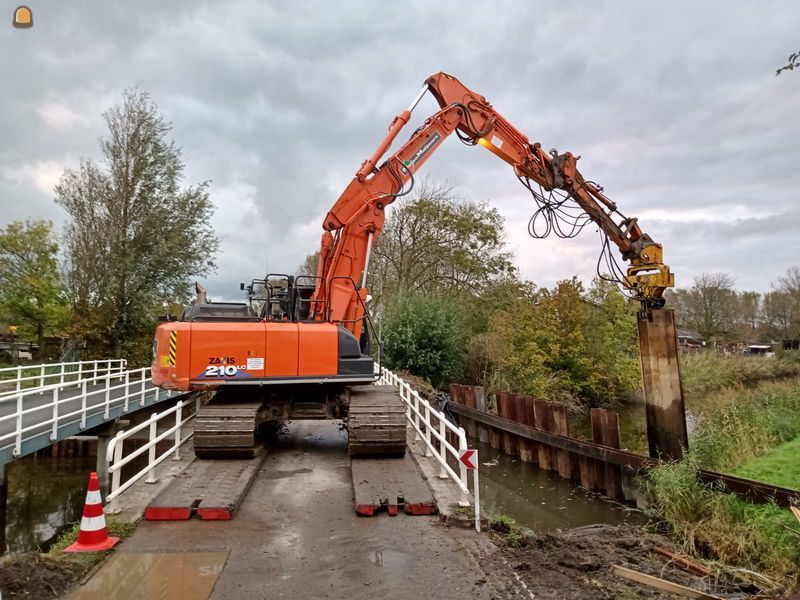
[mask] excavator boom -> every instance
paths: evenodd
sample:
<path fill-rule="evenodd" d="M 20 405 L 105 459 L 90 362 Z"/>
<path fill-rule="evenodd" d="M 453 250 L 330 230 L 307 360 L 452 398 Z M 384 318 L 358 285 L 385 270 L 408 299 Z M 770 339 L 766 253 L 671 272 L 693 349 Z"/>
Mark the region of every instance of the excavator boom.
<path fill-rule="evenodd" d="M 662 247 L 643 231 L 635 218 L 625 218 L 598 185 L 585 179 L 577 168 L 578 157 L 571 153 L 545 152 L 539 142 L 533 143 L 506 119 L 482 96 L 474 92 L 450 75 L 438 73 L 428 78 L 421 92 L 408 109 L 395 116 L 387 135 L 370 158 L 365 160 L 351 182 L 325 217 L 318 276 L 321 282 L 314 294 L 320 305 L 328 303 L 332 320 L 354 324 L 354 333 L 359 334 L 365 293 L 353 283 L 360 280 L 363 291 L 371 247 L 376 243 L 383 225 L 385 207 L 407 193 L 403 191 L 407 183 L 453 131 L 467 144 L 482 146 L 513 167 L 516 176 L 535 194 L 534 185 L 544 192 L 562 191 L 562 201 L 573 201 L 630 263 L 620 283 L 648 309 L 663 306 L 663 290 L 674 285 L 674 276 L 663 262 Z M 381 159 L 410 118 L 411 112 L 426 91 L 431 91 L 441 109 L 426 120 L 404 145 L 379 164 Z"/>

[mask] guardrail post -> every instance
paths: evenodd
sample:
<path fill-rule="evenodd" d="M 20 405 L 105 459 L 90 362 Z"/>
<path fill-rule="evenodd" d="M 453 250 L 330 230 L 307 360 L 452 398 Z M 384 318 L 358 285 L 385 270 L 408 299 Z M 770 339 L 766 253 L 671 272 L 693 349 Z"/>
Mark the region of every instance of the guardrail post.
<path fill-rule="evenodd" d="M 59 384 L 63 386 L 65 379 L 65 366 L 67 366 L 63 363 L 61 363 L 60 368 L 60 375 Z"/>
<path fill-rule="evenodd" d="M 16 433 L 15 446 L 12 454 L 15 456 L 20 456 L 21 454 L 22 429 L 23 417 L 22 410 L 23 412 L 23 396 L 21 393 L 17 395 L 17 404 L 16 427 Z"/>
<path fill-rule="evenodd" d="M 43 363 L 40 368 L 40 387 L 43 387 L 45 384 L 45 366 Z M 44 392 L 40 392 L 40 394 L 42 393 Z"/>
<path fill-rule="evenodd" d="M 114 493 L 120 486 L 121 472 L 121 468 L 116 468 L 113 472 L 111 478 L 111 489 L 110 493 Z M 120 439 L 116 443 L 114 450 L 113 463 L 116 466 L 122 459 L 123 448 L 124 440 Z M 107 510 L 108 513 L 115 514 L 121 512 L 118 499 L 116 496 L 112 501 Z"/>
<path fill-rule="evenodd" d="M 481 530 L 480 525 L 480 500 L 479 477 L 479 465 L 480 467 L 478 452 L 474 453 L 476 464 L 473 470 L 473 492 L 474 502 L 475 524 L 475 529 L 479 534 Z"/>
<path fill-rule="evenodd" d="M 420 422 L 419 411 L 419 398 L 416 394 L 414 397 L 414 414 L 416 428 L 415 429 L 415 441 L 421 440 L 419 433 Z M 410 395 L 410 387 L 406 390 L 408 396 L 412 396 Z"/>
<path fill-rule="evenodd" d="M 182 406 L 182 402 L 177 403 L 176 416 L 176 420 L 175 443 L 175 449 L 173 459 L 177 461 L 181 459 L 180 453 L 181 437 Z"/>
<path fill-rule="evenodd" d="M 22 367 L 18 365 L 17 369 L 17 373 L 16 390 L 18 393 L 21 389 L 22 379 Z"/>
<path fill-rule="evenodd" d="M 86 380 L 81 380 L 80 387 L 81 385 L 81 413 L 80 428 L 85 430 L 86 424 L 86 419 L 87 401 L 86 397 L 87 389 L 87 385 Z"/>
<path fill-rule="evenodd" d="M 469 449 L 466 443 L 466 434 L 463 428 L 459 426 L 459 433 L 458 437 L 459 443 L 459 451 L 465 450 Z M 460 473 L 460 479 L 464 486 L 468 486 L 467 468 L 462 461 L 459 461 Z M 459 502 L 459 506 L 469 506 L 468 496 L 462 489 L 461 498 Z"/>
<path fill-rule="evenodd" d="M 141 381 L 140 402 L 140 406 L 143 407 L 145 406 L 146 398 L 145 400 L 146 388 L 146 380 L 144 376 L 144 371 L 140 371 Z"/>
<path fill-rule="evenodd" d="M 80 382 L 82 379 L 82 370 L 83 364 L 80 360 L 78 363 L 77 380 L 77 384 L 78 388 L 80 386 Z"/>
<path fill-rule="evenodd" d="M 447 449 L 445 445 L 446 435 L 446 431 L 444 419 L 441 413 L 437 415 L 439 420 L 439 433 L 441 438 L 439 442 L 440 454 L 440 466 L 439 479 L 446 479 L 449 477 L 445 468 L 445 464 L 447 459 L 446 452 L 447 454 Z"/>
<path fill-rule="evenodd" d="M 53 391 L 53 407 L 52 418 L 53 422 L 52 427 L 52 431 L 50 436 L 50 440 L 54 442 L 57 441 L 58 433 L 58 414 L 59 392 L 60 388 L 56 387 Z"/>
<path fill-rule="evenodd" d="M 92 377 L 95 378 L 97 377 L 98 371 L 98 362 L 96 359 L 93 364 L 93 373 Z"/>
<path fill-rule="evenodd" d="M 152 466 L 156 459 L 156 450 L 154 441 L 157 436 L 157 413 L 152 413 L 150 418 L 151 420 L 149 431 L 149 443 L 151 444 L 148 451 L 148 464 L 150 467 L 145 483 L 153 483 L 157 482 L 155 475 L 155 470 Z"/>
<path fill-rule="evenodd" d="M 433 456 L 430 449 L 431 443 L 431 433 L 430 410 L 429 406 L 426 401 L 425 410 L 425 422 L 426 430 L 425 428 L 426 442 L 425 454 L 426 458 Z"/>
<path fill-rule="evenodd" d="M 129 372 L 130 371 L 126 371 L 124 375 L 124 405 L 123 409 L 126 414 L 129 409 L 130 384 Z"/>
<path fill-rule="evenodd" d="M 104 419 L 109 419 L 110 413 L 110 389 L 111 377 L 110 373 L 106 374 L 105 399 Z"/>

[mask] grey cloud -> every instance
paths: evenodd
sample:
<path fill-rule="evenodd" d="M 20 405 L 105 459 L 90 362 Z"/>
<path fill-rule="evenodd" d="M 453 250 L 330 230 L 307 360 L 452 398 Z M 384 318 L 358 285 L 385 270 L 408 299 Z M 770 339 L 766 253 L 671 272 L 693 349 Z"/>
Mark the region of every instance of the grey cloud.
<path fill-rule="evenodd" d="M 63 219 L 50 194 L 12 174 L 30 172 L 33 164 L 62 164 L 97 155 L 97 137 L 103 133 L 100 112 L 117 100 L 123 88 L 137 83 L 149 91 L 172 123 L 187 165 L 187 183 L 210 180 L 223 242 L 219 271 L 208 284 L 216 297 L 233 295 L 236 283 L 270 270 L 292 270 L 317 246 L 319 233 L 307 224 L 319 220 L 384 134 L 392 117 L 406 106 L 428 74 L 445 69 L 482 94 L 533 140 L 583 155 L 580 165 L 586 176 L 600 182 L 628 215 L 653 209 L 686 210 L 703 206 L 712 211 L 737 204 L 746 214 L 741 224 L 725 219 L 699 224 L 654 219 L 641 225 L 662 243 L 679 277 L 705 270 L 729 270 L 744 286 L 764 288 L 790 264 L 800 262 L 796 218 L 778 218 L 770 225 L 760 214 L 784 214 L 797 204 L 798 127 L 795 110 L 800 100 L 800 75 L 772 76 L 797 39 L 791 0 L 762 5 L 679 2 L 661 5 L 630 2 L 535 4 L 523 2 L 436 3 L 308 2 L 269 5 L 251 0 L 166 5 L 150 0 L 131 5 L 92 2 L 36 6 L 36 27 L 25 32 L 0 27 L 0 76 L 5 84 L 0 90 L 0 224 L 27 216 Z M 449 140 L 426 166 L 426 174 L 456 183 L 462 197 L 492 199 L 506 217 L 524 274 L 546 285 L 575 272 L 590 276 L 597 247 L 596 234 L 588 231 L 577 240 L 541 244 L 524 236 L 531 202 L 508 168 L 489 154 Z M 62 130 L 49 126 L 40 111 L 49 103 L 75 112 L 78 118 Z M 408 133 L 438 106 L 428 97 L 416 112 Z M 778 239 L 783 251 L 771 260 L 763 258 Z"/>

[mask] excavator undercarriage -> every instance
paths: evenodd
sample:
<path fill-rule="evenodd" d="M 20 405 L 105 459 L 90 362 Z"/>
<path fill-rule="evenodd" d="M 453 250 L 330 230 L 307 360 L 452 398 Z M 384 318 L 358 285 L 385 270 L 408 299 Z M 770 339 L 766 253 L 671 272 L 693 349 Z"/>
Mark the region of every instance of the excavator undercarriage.
<path fill-rule="evenodd" d="M 366 457 L 401 457 L 405 454 L 406 434 L 405 408 L 395 389 L 389 386 L 359 385 L 332 390 L 319 386 L 278 386 L 271 388 L 224 387 L 215 393 L 211 400 L 201 407 L 195 419 L 194 448 L 197 457 L 209 459 L 228 458 L 249 458 L 255 456 L 264 441 L 288 420 L 329 419 L 343 419 L 349 438 L 348 448 L 351 456 Z"/>

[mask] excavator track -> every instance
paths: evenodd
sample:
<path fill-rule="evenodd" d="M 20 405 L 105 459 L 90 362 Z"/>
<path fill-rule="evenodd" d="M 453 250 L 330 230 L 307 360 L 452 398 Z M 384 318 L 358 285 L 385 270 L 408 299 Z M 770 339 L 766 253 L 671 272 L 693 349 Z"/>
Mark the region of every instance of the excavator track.
<path fill-rule="evenodd" d="M 258 450 L 256 432 L 259 425 L 267 420 L 268 416 L 263 402 L 212 401 L 202 407 L 194 420 L 194 434 L 193 439 L 195 454 L 198 458 L 216 459 L 221 458 L 253 458 Z"/>
<path fill-rule="evenodd" d="M 395 388 L 391 386 L 362 385 L 352 387 L 350 391 L 348 424 L 349 442 L 348 450 L 351 457 L 404 457 L 406 444 L 406 426 L 405 407 Z"/>

